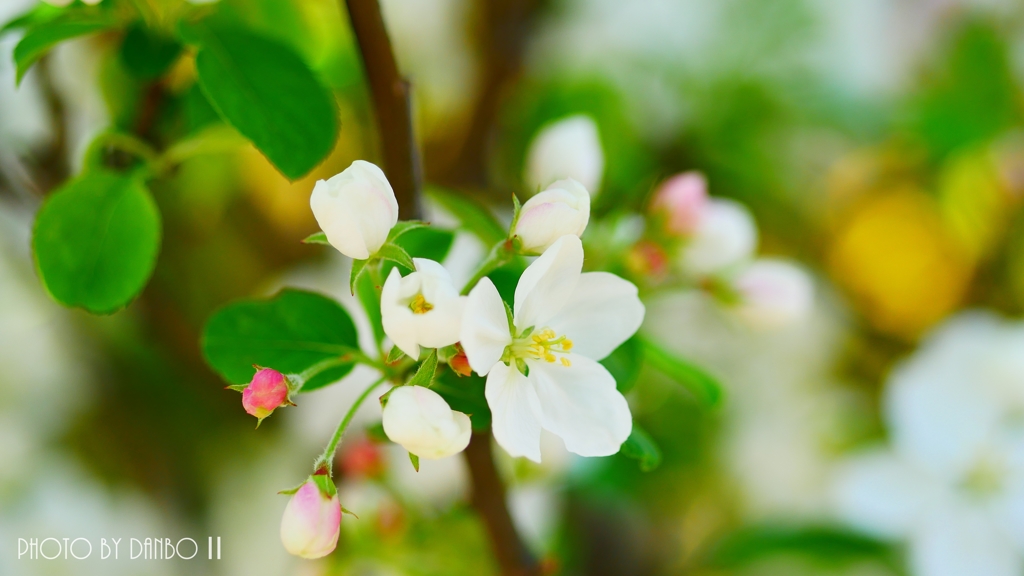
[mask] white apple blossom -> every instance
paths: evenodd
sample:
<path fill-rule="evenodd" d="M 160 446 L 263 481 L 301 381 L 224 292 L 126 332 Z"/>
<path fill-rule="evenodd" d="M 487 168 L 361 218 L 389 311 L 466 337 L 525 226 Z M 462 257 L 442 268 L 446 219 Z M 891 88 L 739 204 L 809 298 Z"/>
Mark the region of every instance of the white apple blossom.
<path fill-rule="evenodd" d="M 929 339 L 920 351 L 894 371 L 883 397 L 884 411 L 890 434 L 890 446 L 876 448 L 850 458 L 838 467 L 835 495 L 839 516 L 850 524 L 879 537 L 908 542 L 910 572 L 917 576 L 1012 576 L 1024 572 L 1024 430 L 1020 418 L 1024 403 L 1024 326 L 1006 324 L 987 314 L 965 314 L 953 320 Z"/>
<path fill-rule="evenodd" d="M 604 156 L 597 127 L 593 119 L 585 115 L 575 115 L 554 122 L 543 127 L 535 137 L 527 151 L 524 179 L 527 185 L 533 190 L 541 189 L 558 180 L 571 178 L 581 183 L 587 190 L 596 193 L 600 186 L 604 168 Z"/>
<path fill-rule="evenodd" d="M 486 377 L 485 396 L 492 413 L 492 425 L 495 439 L 511 456 L 522 456 L 540 462 L 540 433 L 544 428 L 562 438 L 568 451 L 584 456 L 604 456 L 616 453 L 632 429 L 631 412 L 612 375 L 598 362 L 635 333 L 643 321 L 644 307 L 633 284 L 607 272 L 582 273 L 583 247 L 576 235 L 565 235 L 557 241 L 525 270 L 516 287 L 512 321 L 507 318 L 505 305 L 492 282 L 485 278 L 470 292 L 463 321 L 461 342 L 473 370 Z"/>
<path fill-rule="evenodd" d="M 524 251 L 535 254 L 540 254 L 554 243 L 560 236 L 571 234 L 580 237 L 586 228 L 590 215 L 590 196 L 587 189 L 580 183 L 570 178 L 553 182 L 548 188 L 532 197 L 523 205 L 513 233 L 520 238 Z"/>
<path fill-rule="evenodd" d="M 769 329 L 783 327 L 805 317 L 813 307 L 814 289 L 812 280 L 803 269 L 791 263 L 780 260 L 766 258 L 757 260 L 737 275 L 731 284 L 741 300 L 735 309 L 738 316 L 754 328 Z"/>
<path fill-rule="evenodd" d="M 367 259 L 381 248 L 398 219 L 398 204 L 393 190 L 382 170 L 374 164 L 361 160 L 356 160 L 342 172 L 325 181 L 321 180 L 316 183 L 310 199 L 310 205 L 316 219 L 331 245 L 346 256 L 361 260 Z"/>
<path fill-rule="evenodd" d="M 381 312 L 384 331 L 397 347 L 414 359 L 419 359 L 420 347 L 437 348 L 454 344 L 459 340 L 465 297 L 460 296 L 452 281 L 450 274 L 442 265 L 432 260 L 417 258 L 413 260 L 416 270 L 403 278 L 397 268 L 392 269 L 383 287 L 381 297 Z"/>
<path fill-rule="evenodd" d="M 411 453 L 423 459 L 438 459 L 453 455 L 465 449 L 470 440 L 472 430 L 469 417 L 465 414 L 452 410 L 442 397 L 434 391 L 422 386 L 400 386 L 392 391 L 383 410 L 383 428 L 389 439 L 402 446 Z"/>
<path fill-rule="evenodd" d="M 700 276 L 716 273 L 739 263 L 751 257 L 757 245 L 757 231 L 755 222 L 749 212 L 743 205 L 727 199 L 713 198 L 705 204 L 693 235 L 689 239 L 681 252 L 680 265 L 688 273 Z"/>

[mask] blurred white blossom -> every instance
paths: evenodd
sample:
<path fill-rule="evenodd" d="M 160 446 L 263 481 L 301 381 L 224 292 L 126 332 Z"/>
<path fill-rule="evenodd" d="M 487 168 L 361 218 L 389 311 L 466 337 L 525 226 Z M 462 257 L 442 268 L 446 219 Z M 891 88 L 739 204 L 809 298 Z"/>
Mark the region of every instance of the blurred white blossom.
<path fill-rule="evenodd" d="M 530 189 L 542 189 L 553 182 L 569 178 L 575 180 L 592 193 L 598 193 L 604 170 L 605 160 L 597 125 L 591 117 L 583 115 L 574 115 L 543 126 L 534 138 L 527 152 L 524 179 Z"/>
<path fill-rule="evenodd" d="M 775 259 L 764 258 L 757 260 L 740 272 L 731 283 L 740 300 L 734 311 L 748 324 L 756 328 L 769 329 L 785 326 L 808 315 L 813 307 L 814 289 L 813 283 L 807 272 L 795 264 Z"/>
<path fill-rule="evenodd" d="M 680 255 L 680 265 L 687 273 L 699 276 L 717 273 L 751 258 L 757 246 L 758 237 L 756 223 L 746 207 L 732 200 L 714 198 L 707 203 L 700 215 L 693 235 L 689 237 Z"/>

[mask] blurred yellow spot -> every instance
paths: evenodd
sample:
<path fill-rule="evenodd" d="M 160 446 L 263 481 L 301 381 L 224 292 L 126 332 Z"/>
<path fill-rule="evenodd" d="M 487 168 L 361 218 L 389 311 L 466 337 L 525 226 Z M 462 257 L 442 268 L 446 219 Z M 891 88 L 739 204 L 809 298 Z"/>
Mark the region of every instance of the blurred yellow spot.
<path fill-rule="evenodd" d="M 876 328 L 898 336 L 912 337 L 939 320 L 957 306 L 964 297 L 972 271 L 970 260 L 947 229 L 933 200 L 922 192 L 906 184 L 872 195 L 847 212 L 829 249 L 828 262 L 836 280 L 847 289 L 858 306 Z"/>
<path fill-rule="evenodd" d="M 1005 232 L 1011 198 L 1002 181 L 992 155 L 987 148 L 958 154 L 946 161 L 938 177 L 939 198 L 942 215 L 950 230 L 969 257 L 976 261 L 987 257 L 997 247 Z"/>

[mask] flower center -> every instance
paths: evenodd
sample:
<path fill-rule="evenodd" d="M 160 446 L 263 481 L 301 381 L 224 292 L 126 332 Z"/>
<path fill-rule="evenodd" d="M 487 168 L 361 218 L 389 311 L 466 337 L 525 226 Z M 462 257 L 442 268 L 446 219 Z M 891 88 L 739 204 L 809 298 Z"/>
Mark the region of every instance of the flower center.
<path fill-rule="evenodd" d="M 988 496 L 1000 492 L 1004 487 L 1004 477 L 1006 471 L 1002 463 L 990 458 L 983 458 L 964 477 L 960 485 L 966 491 L 977 496 Z"/>
<path fill-rule="evenodd" d="M 424 314 L 434 309 L 434 306 L 426 300 L 422 293 L 418 293 L 412 300 L 409 305 L 410 310 L 415 314 Z"/>
<path fill-rule="evenodd" d="M 551 328 L 546 328 L 538 332 L 528 329 L 513 340 L 506 350 L 506 354 L 509 360 L 528 359 L 543 360 L 550 363 L 558 362 L 567 367 L 571 365 L 568 355 L 573 346 L 573 342 L 564 335 L 558 336 Z"/>

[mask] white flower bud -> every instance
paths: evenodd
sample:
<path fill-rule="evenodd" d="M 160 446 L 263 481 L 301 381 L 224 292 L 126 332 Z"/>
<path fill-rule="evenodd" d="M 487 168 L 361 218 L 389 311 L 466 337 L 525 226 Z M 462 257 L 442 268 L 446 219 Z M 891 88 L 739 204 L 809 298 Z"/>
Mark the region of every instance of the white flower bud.
<path fill-rule="evenodd" d="M 420 347 L 437 348 L 454 344 L 458 341 L 464 306 L 464 297 L 460 296 L 452 281 L 450 274 L 441 264 L 431 260 L 417 258 L 413 260 L 417 270 L 403 278 L 397 268 L 392 269 L 383 287 L 381 297 L 381 312 L 384 331 L 397 347 L 414 359 L 419 359 Z"/>
<path fill-rule="evenodd" d="M 309 559 L 324 557 L 335 549 L 339 535 L 342 511 L 339 499 L 329 478 L 321 481 L 332 490 L 333 494 L 325 492 L 311 476 L 292 496 L 283 515 L 280 530 L 282 543 L 290 554 Z"/>
<path fill-rule="evenodd" d="M 682 251 L 680 265 L 688 273 L 700 276 L 716 273 L 752 257 L 757 244 L 757 229 L 753 218 L 744 206 L 734 201 L 716 198 L 709 201 L 702 212 L 694 234 L 688 240 Z"/>
<path fill-rule="evenodd" d="M 761 259 L 756 261 L 738 275 L 734 282 L 733 286 L 740 298 L 736 311 L 741 318 L 755 328 L 768 329 L 783 327 L 804 317 L 809 313 L 813 305 L 814 289 L 812 280 L 802 268 L 784 261 L 769 259 Z"/>
<path fill-rule="evenodd" d="M 441 396 L 429 389 L 421 386 L 401 386 L 391 392 L 383 411 L 383 428 L 389 439 L 402 446 L 411 453 L 423 459 L 437 459 L 453 455 L 465 449 L 469 442 L 472 430 L 469 417 L 461 412 L 453 411 Z"/>
<path fill-rule="evenodd" d="M 380 168 L 366 161 L 356 160 L 345 170 L 326 181 L 321 180 L 316 183 L 310 199 L 310 205 L 316 219 L 331 245 L 344 254 L 354 259 L 367 259 L 384 244 L 391 229 L 398 221 L 398 206 L 393 189 Z"/>
<path fill-rule="evenodd" d="M 589 116 L 576 115 L 548 124 L 541 129 L 532 142 L 527 153 L 524 180 L 529 187 L 534 190 L 542 188 L 557 180 L 571 178 L 583 184 L 586 189 L 596 193 L 601 182 L 604 169 L 604 158 L 597 126 Z"/>
<path fill-rule="evenodd" d="M 542 253 L 561 236 L 568 235 L 581 236 L 589 222 L 590 210 L 590 197 L 586 187 L 571 178 L 554 182 L 545 190 L 532 197 L 523 205 L 515 229 L 513 233 L 520 238 L 524 251 L 535 254 Z"/>

